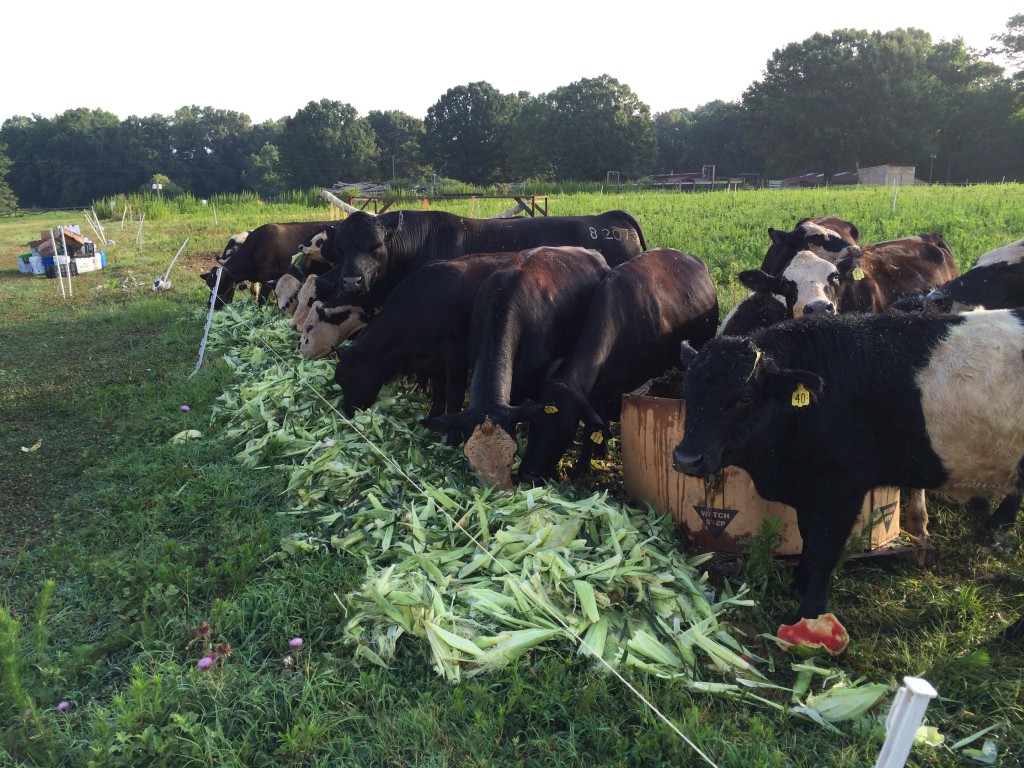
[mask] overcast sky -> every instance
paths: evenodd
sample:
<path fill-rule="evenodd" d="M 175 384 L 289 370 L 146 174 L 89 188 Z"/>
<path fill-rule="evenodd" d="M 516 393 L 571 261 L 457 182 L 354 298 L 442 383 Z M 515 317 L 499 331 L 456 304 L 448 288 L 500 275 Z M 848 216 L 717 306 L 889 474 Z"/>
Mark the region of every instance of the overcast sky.
<path fill-rule="evenodd" d="M 930 33 L 934 42 L 962 37 L 968 47 L 981 50 L 993 44 L 992 36 L 1005 32 L 1009 18 L 1024 11 L 1022 0 L 988 0 L 965 4 L 859 0 L 843 3 L 662 0 L 612 3 L 601 0 L 498 1 L 404 0 L 389 4 L 293 1 L 283 3 L 180 0 L 172 3 L 17 0 L 2 11 L 7 41 L 5 75 L 0 94 L 0 122 L 15 115 L 52 117 L 72 108 L 104 109 L 120 117 L 169 114 L 186 105 L 245 112 L 255 123 L 292 115 L 307 104 L 324 98 L 351 104 L 363 117 L 371 110 L 399 110 L 420 118 L 450 88 L 482 80 L 504 93 L 525 91 L 535 96 L 586 78 L 608 75 L 627 85 L 655 113 L 683 107 L 692 109 L 713 100 L 737 101 L 752 82 L 760 79 L 774 51 L 814 35 L 845 28 L 884 31 L 913 26 Z"/>

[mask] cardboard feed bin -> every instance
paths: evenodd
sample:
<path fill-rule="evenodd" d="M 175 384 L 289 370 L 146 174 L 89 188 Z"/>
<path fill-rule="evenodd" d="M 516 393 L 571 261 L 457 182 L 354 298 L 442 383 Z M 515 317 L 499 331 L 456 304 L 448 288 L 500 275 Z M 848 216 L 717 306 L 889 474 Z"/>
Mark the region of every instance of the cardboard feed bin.
<path fill-rule="evenodd" d="M 780 517 L 781 544 L 774 554 L 786 556 L 800 554 L 802 546 L 794 508 L 778 502 L 769 502 L 758 496 L 749 474 L 736 467 L 727 467 L 722 474 L 722 482 L 717 489 L 709 490 L 704 480 L 684 475 L 672 468 L 672 452 L 684 435 L 685 402 L 654 381 L 650 381 L 623 397 L 620 424 L 623 480 L 626 492 L 632 497 L 647 502 L 659 513 L 670 513 L 695 552 L 743 553 L 745 540 L 759 533 L 766 517 Z M 900 496 L 897 488 L 877 488 L 866 495 L 858 523 L 851 537 L 861 535 L 867 551 L 881 547 L 900 536 Z M 870 520 L 875 521 L 868 538 L 863 533 Z"/>

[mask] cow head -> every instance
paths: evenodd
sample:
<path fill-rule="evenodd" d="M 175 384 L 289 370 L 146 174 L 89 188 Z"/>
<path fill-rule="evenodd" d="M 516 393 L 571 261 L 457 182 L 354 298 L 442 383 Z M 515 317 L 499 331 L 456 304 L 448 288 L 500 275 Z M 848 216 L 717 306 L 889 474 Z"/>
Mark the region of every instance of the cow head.
<path fill-rule="evenodd" d="M 550 381 L 544 385 L 539 403 L 531 407 L 532 412 L 529 417 L 529 436 L 519 469 L 519 478 L 525 482 L 557 478 L 557 464 L 573 443 L 581 418 L 587 427 L 584 440 L 596 439 L 595 434 L 603 441 L 603 421 L 577 389 L 561 381 Z"/>
<path fill-rule="evenodd" d="M 309 359 L 320 359 L 328 355 L 346 340 L 355 336 L 366 326 L 369 320 L 368 313 L 361 307 L 350 305 L 326 305 L 316 300 L 307 316 L 307 321 L 303 329 L 299 347 L 301 354 Z"/>
<path fill-rule="evenodd" d="M 839 271 L 833 263 L 815 255 L 808 249 L 795 255 L 783 273 L 783 277 L 796 286 L 796 299 L 792 307 L 793 316 L 819 314 L 832 315 L 836 314 L 840 281 Z"/>
<path fill-rule="evenodd" d="M 708 343 L 688 362 L 682 392 L 686 405 L 684 438 L 673 451 L 673 465 L 676 470 L 689 475 L 705 477 L 719 473 L 728 465 L 743 466 L 745 457 L 754 454 L 772 440 L 780 422 L 790 412 L 799 414 L 804 404 L 813 405 L 823 390 L 823 380 L 813 372 L 782 369 L 747 337 L 721 337 Z"/>
<path fill-rule="evenodd" d="M 299 278 L 292 274 L 285 274 L 276 281 L 274 288 L 277 304 L 280 311 L 288 315 L 294 315 L 297 304 L 297 298 L 303 284 Z"/>
<path fill-rule="evenodd" d="M 350 418 L 359 410 L 371 407 L 376 401 L 384 382 L 372 369 L 372 361 L 366 361 L 350 344 L 336 350 L 337 356 L 334 379 L 342 391 L 342 408 L 346 416 Z"/>
<path fill-rule="evenodd" d="M 1014 308 L 1024 306 L 1024 262 L 996 262 L 971 268 L 958 277 L 934 289 L 927 294 L 927 303 L 938 310 L 948 312 L 960 312 L 980 306 L 990 309 Z"/>
<path fill-rule="evenodd" d="M 295 309 L 293 314 L 292 329 L 298 333 L 302 333 L 309 313 L 316 300 L 315 293 L 315 285 L 316 277 L 313 275 L 308 275 L 303 283 L 296 297 L 295 305 Z"/>
<path fill-rule="evenodd" d="M 324 276 L 326 282 L 329 275 L 334 285 L 349 293 L 366 293 L 387 274 L 389 264 L 388 245 L 394 236 L 402 229 L 403 214 L 399 212 L 397 223 L 390 228 L 383 218 L 359 211 L 352 214 L 334 228 L 334 248 L 337 273 L 333 270 Z"/>
<path fill-rule="evenodd" d="M 310 237 L 299 245 L 299 251 L 305 258 L 315 261 L 321 261 L 330 263 L 334 263 L 333 258 L 334 253 L 333 242 L 334 227 L 332 226 Z"/>
<path fill-rule="evenodd" d="M 231 303 L 234 295 L 236 284 L 226 269 L 222 266 L 213 268 L 209 271 L 200 275 L 211 291 L 211 297 L 216 286 L 218 295 L 214 301 L 214 310 L 222 309 L 227 304 Z M 221 274 L 219 287 L 217 285 L 217 278 L 219 272 Z"/>
<path fill-rule="evenodd" d="M 760 268 L 769 274 L 780 275 L 795 254 L 804 250 L 809 250 L 821 258 L 834 263 L 847 253 L 847 249 L 857 245 L 859 234 L 857 227 L 851 223 L 835 217 L 802 218 L 792 231 L 782 231 L 769 227 L 768 234 L 771 242 Z"/>
<path fill-rule="evenodd" d="M 229 257 L 234 254 L 245 241 L 249 233 L 248 230 L 234 234 L 229 240 L 218 262 L 222 264 L 226 262 Z"/>

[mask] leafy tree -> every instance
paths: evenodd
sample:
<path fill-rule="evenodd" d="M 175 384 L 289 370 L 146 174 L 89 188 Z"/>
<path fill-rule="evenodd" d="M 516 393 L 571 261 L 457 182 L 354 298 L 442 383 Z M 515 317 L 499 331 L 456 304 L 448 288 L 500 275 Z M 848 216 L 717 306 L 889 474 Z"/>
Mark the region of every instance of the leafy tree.
<path fill-rule="evenodd" d="M 5 144 L 0 143 L 0 211 L 9 211 L 16 210 L 18 206 L 18 201 L 16 196 L 11 188 L 6 181 L 6 177 L 11 167 L 11 162 L 6 153 L 7 148 Z"/>
<path fill-rule="evenodd" d="M 706 165 L 714 165 L 716 177 L 735 176 L 744 172 L 759 172 L 764 162 L 760 153 L 749 146 L 745 136 L 743 107 L 737 102 L 712 101 L 694 110 L 679 109 L 656 115 L 654 121 L 658 145 L 658 172 L 674 172 L 699 171 Z"/>
<path fill-rule="evenodd" d="M 168 171 L 183 187 L 199 197 L 208 197 L 216 192 L 237 192 L 242 190 L 241 175 L 250 155 L 257 151 L 259 146 L 252 143 L 252 125 L 249 117 L 242 113 L 192 105 L 178 109 L 169 120 L 168 126 L 172 163 Z"/>
<path fill-rule="evenodd" d="M 768 63 L 764 80 L 752 84 L 742 96 L 747 116 L 747 133 L 769 160 L 767 171 L 776 174 L 813 171 L 829 174 L 882 163 L 911 162 L 927 150 L 942 119 L 942 84 L 928 64 L 932 47 L 930 35 L 917 29 L 901 29 L 884 33 L 845 29 L 827 35 L 819 34 L 775 52 Z"/>
<path fill-rule="evenodd" d="M 1002 56 L 1008 61 L 1013 72 L 1013 78 L 1017 84 L 1024 86 L 1024 13 L 1013 16 L 1007 21 L 1007 31 L 993 38 L 1000 44 L 994 51 Z"/>
<path fill-rule="evenodd" d="M 936 96 L 941 113 L 935 124 L 934 141 L 927 148 L 938 160 L 941 171 L 935 180 L 998 180 L 1009 173 L 1012 177 L 1020 172 L 1021 151 L 1013 140 L 1014 132 L 1009 124 L 1014 108 L 1012 90 L 1000 66 L 980 59 L 979 54 L 965 47 L 961 38 L 936 44 L 929 55 L 928 66 L 941 86 Z M 922 153 L 916 156 L 918 168 L 924 168 L 927 160 L 930 177 L 933 162 Z"/>
<path fill-rule="evenodd" d="M 691 132 L 694 120 L 693 114 L 689 109 L 681 108 L 654 115 L 654 122 L 657 150 L 654 171 L 658 173 L 676 173 L 696 169 L 691 164 Z"/>
<path fill-rule="evenodd" d="M 400 111 L 370 111 L 366 118 L 375 133 L 380 159 L 378 178 L 383 179 L 406 178 L 422 178 L 428 173 L 421 159 L 421 142 L 425 132 L 423 120 L 411 116 Z"/>
<path fill-rule="evenodd" d="M 322 98 L 319 102 L 310 102 L 293 116 L 286 119 L 277 145 L 280 157 L 281 176 L 289 188 L 306 188 L 329 185 L 337 181 L 352 181 L 375 177 L 378 167 L 379 155 L 372 127 L 368 121 L 359 118 L 357 112 L 351 105 Z"/>
<path fill-rule="evenodd" d="M 502 94 L 485 81 L 450 88 L 428 111 L 425 121 L 425 133 L 422 144 L 427 157 L 444 176 L 475 184 L 488 184 L 510 178 L 509 150 L 510 134 L 520 103 L 518 97 Z"/>
<path fill-rule="evenodd" d="M 541 181 L 552 181 L 556 179 L 554 160 L 549 146 L 550 118 L 550 111 L 547 104 L 539 98 L 533 97 L 521 92 L 518 96 L 520 103 L 520 107 L 509 133 L 509 167 L 511 179 L 531 179 Z"/>
<path fill-rule="evenodd" d="M 243 173 L 243 183 L 246 189 L 250 189 L 263 199 L 286 192 L 284 183 L 278 171 L 280 164 L 279 150 L 273 144 L 267 143 L 262 147 L 258 153 L 250 156 L 248 166 Z"/>
<path fill-rule="evenodd" d="M 542 120 L 547 139 L 551 162 L 559 179 L 596 180 L 605 178 L 608 171 L 617 171 L 627 177 L 648 174 L 656 156 L 655 130 L 648 105 L 642 103 L 629 87 L 606 75 L 595 78 L 583 79 L 539 97 L 545 108 Z"/>

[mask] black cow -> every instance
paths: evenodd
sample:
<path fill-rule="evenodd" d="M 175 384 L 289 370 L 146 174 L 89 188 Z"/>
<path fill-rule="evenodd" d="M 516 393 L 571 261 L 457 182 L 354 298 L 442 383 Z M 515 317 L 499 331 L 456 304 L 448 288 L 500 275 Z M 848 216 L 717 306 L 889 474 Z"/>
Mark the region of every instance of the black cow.
<path fill-rule="evenodd" d="M 795 255 L 802 251 L 808 250 L 821 258 L 834 263 L 844 255 L 850 247 L 858 244 L 860 230 L 853 224 L 834 216 L 806 217 L 797 222 L 793 230 L 789 232 L 768 228 L 768 232 L 771 243 L 762 262 L 761 270 L 770 275 L 780 275 Z"/>
<path fill-rule="evenodd" d="M 651 249 L 609 271 L 595 290 L 583 328 L 572 350 L 544 384 L 529 424 L 529 438 L 519 469 L 520 480 L 528 482 L 555 477 L 558 461 L 573 442 L 580 419 L 585 423 L 583 448 L 573 474 L 577 477 L 588 469 L 594 444 L 603 443 L 609 422 L 619 420 L 622 396 L 651 378 L 662 375 L 677 364 L 680 344 L 684 339 L 698 348 L 714 336 L 718 323 L 718 293 L 705 263 L 696 257 L 673 249 Z"/>
<path fill-rule="evenodd" d="M 614 267 L 647 249 L 640 226 L 631 215 L 623 211 L 612 211 L 592 216 L 537 217 L 478 219 L 458 216 L 447 212 L 403 210 L 377 216 L 357 211 L 331 229 L 319 249 L 323 258 L 337 266 L 320 279 L 316 296 L 322 300 L 330 299 L 340 289 L 356 294 L 377 288 L 385 297 L 403 279 L 425 263 L 474 253 L 518 251 L 539 246 L 572 245 L 595 249 Z"/>
<path fill-rule="evenodd" d="M 674 451 L 674 468 L 689 475 L 708 477 L 733 464 L 747 471 L 759 496 L 795 507 L 803 549 L 793 584 L 802 596 L 796 618 L 816 617 L 828 610 L 828 583 L 868 491 L 879 486 L 900 486 L 941 490 L 959 498 L 1020 492 L 1024 482 L 1024 310 L 992 310 L 952 315 L 892 313 L 793 319 L 746 337 L 719 337 L 690 358 L 681 392 L 686 403 L 684 438 Z"/>
<path fill-rule="evenodd" d="M 352 343 L 339 349 L 335 377 L 342 390 L 344 412 L 350 417 L 356 409 L 367 408 L 375 402 L 383 385 L 394 378 L 418 371 L 431 375 L 433 400 L 430 417 L 461 411 L 464 402 L 470 363 L 469 341 L 471 314 L 481 284 L 497 270 L 522 263 L 527 254 L 511 252 L 473 255 L 427 264 L 418 271 L 414 280 L 406 280 L 396 288 L 374 319 Z M 458 442 L 452 434 L 448 442 Z"/>
<path fill-rule="evenodd" d="M 879 242 L 853 250 L 836 263 L 840 281 L 838 303 L 840 312 L 880 312 L 901 299 L 927 292 L 959 276 L 959 270 L 948 245 L 940 235 L 933 233 L 924 233 L 920 235 Z"/>
<path fill-rule="evenodd" d="M 220 266 L 202 275 L 212 292 L 216 283 L 218 270 L 222 273 L 214 309 L 221 308 L 232 300 L 236 284 L 244 282 L 259 283 L 263 289 L 271 289 L 275 281 L 285 274 L 298 250 L 299 243 L 316 232 L 321 231 L 332 222 L 290 222 L 265 224 L 249 232 L 235 251 L 219 262 Z"/>
<path fill-rule="evenodd" d="M 489 483 L 511 486 L 510 466 L 515 450 L 515 424 L 529 416 L 529 409 L 520 405 L 527 399 L 537 400 L 544 376 L 554 362 L 568 354 L 583 325 L 593 292 L 610 267 L 598 251 L 572 246 L 527 249 L 520 264 L 497 271 L 481 286 L 472 314 L 470 345 L 473 368 L 467 407 L 463 411 L 425 420 L 423 424 L 439 432 L 472 434 L 465 449 L 474 467 Z"/>
<path fill-rule="evenodd" d="M 967 308 L 982 307 L 989 309 L 1024 307 L 1024 238 L 1001 247 L 982 255 L 972 267 L 958 277 L 932 290 L 926 297 L 929 305 L 944 311 L 960 311 Z"/>

